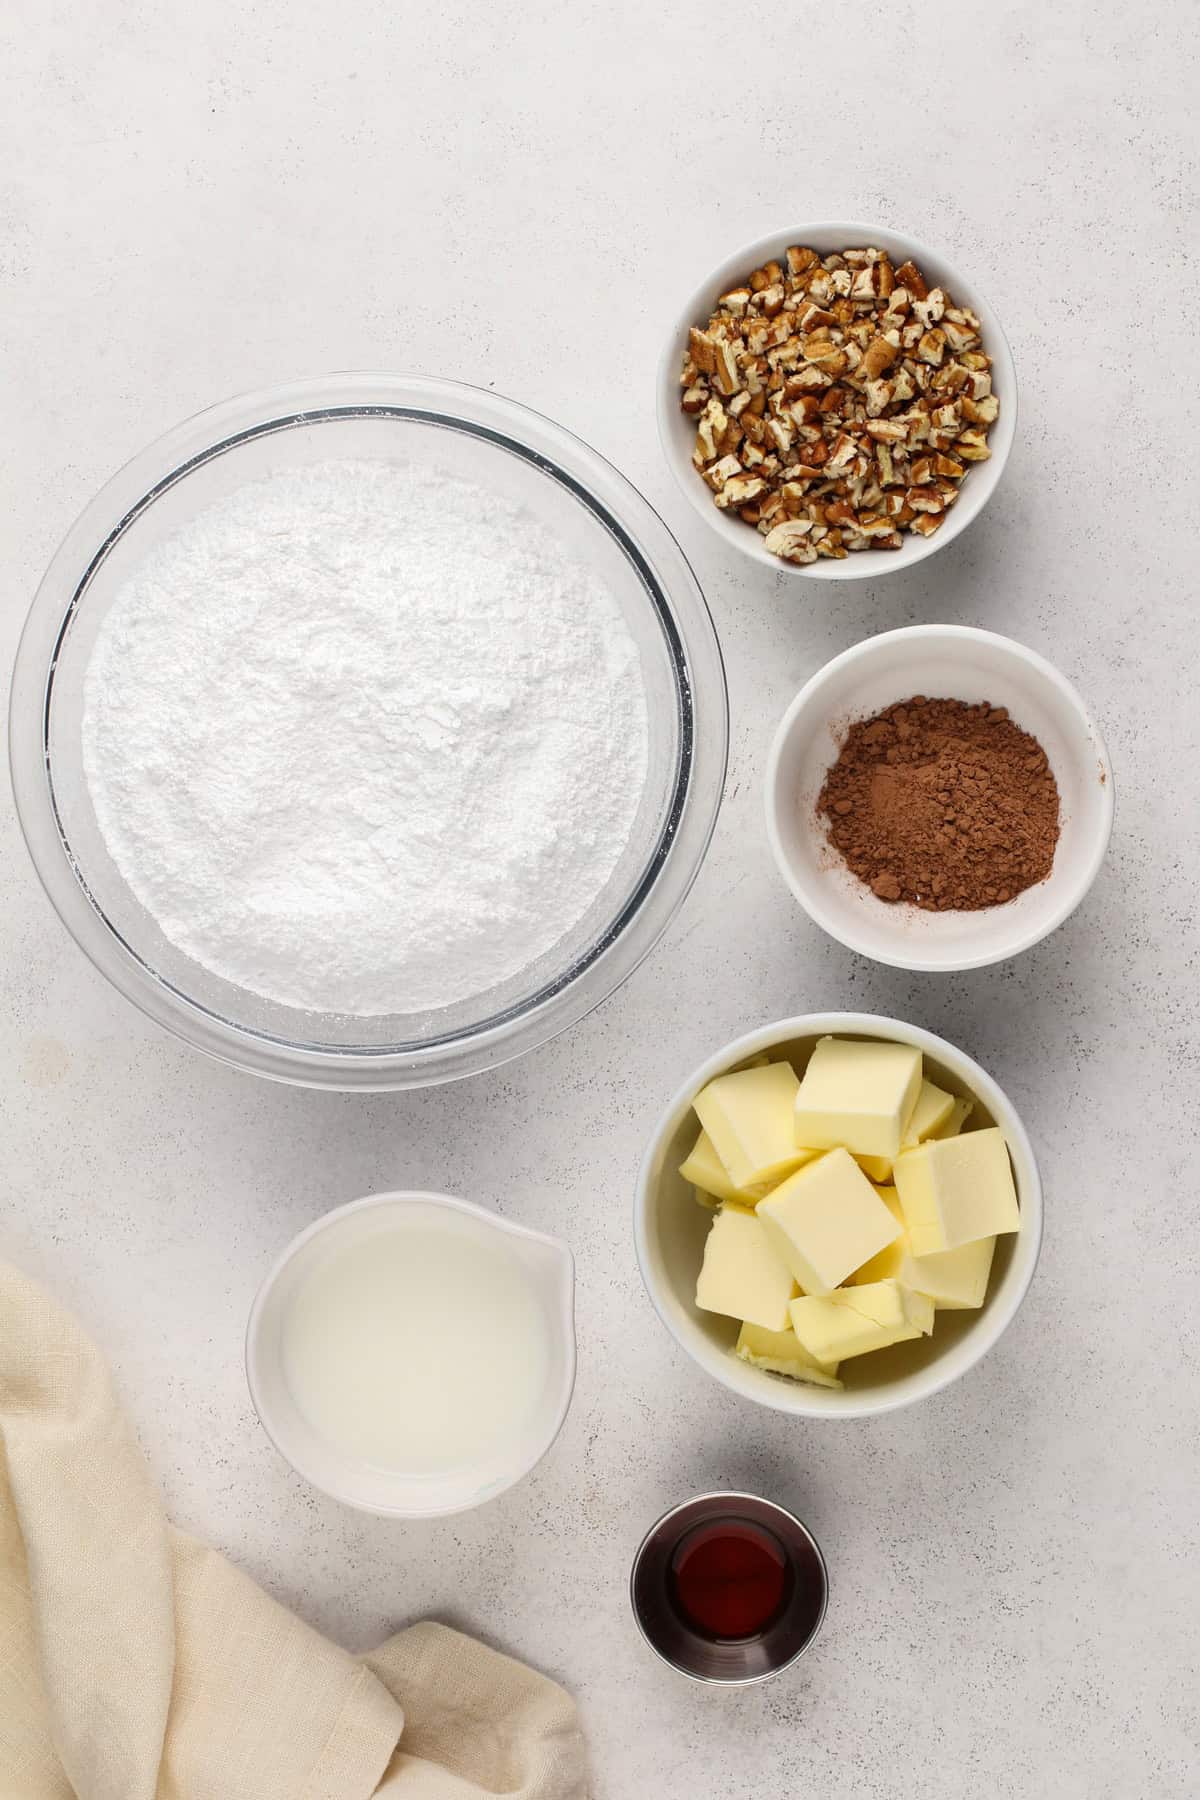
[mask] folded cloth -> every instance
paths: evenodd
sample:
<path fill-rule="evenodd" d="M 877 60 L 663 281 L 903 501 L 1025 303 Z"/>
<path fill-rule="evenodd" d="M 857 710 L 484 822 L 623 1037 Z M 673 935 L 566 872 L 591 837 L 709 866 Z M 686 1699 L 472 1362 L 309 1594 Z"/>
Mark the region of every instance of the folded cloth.
<path fill-rule="evenodd" d="M 505 1656 L 435 1623 L 417 1624 L 361 1660 L 330 1643 L 272 1600 L 222 1556 L 168 1526 L 148 1469 L 117 1403 L 104 1362 L 78 1326 L 35 1282 L 0 1262 L 0 1795 L 3 1800 L 369 1800 L 481 1800 L 586 1800 L 585 1757 L 573 1701 L 555 1684 Z"/>

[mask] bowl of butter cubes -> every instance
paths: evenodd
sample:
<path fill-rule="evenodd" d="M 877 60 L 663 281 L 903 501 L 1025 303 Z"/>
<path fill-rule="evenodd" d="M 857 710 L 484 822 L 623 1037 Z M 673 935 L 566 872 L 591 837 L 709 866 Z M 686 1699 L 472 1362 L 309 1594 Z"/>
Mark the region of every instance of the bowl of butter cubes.
<path fill-rule="evenodd" d="M 937 1392 L 976 1365 L 1011 1323 L 1032 1281 L 1042 1235 L 1042 1190 L 1031 1142 L 1010 1100 L 979 1065 L 943 1038 L 900 1021 L 868 1014 L 832 1013 L 791 1018 L 753 1031 L 714 1056 L 683 1083 L 659 1122 L 639 1175 L 635 1209 L 636 1250 L 647 1291 L 664 1324 L 691 1357 L 726 1387 L 760 1404 L 801 1416 L 863 1416 L 897 1409 Z"/>

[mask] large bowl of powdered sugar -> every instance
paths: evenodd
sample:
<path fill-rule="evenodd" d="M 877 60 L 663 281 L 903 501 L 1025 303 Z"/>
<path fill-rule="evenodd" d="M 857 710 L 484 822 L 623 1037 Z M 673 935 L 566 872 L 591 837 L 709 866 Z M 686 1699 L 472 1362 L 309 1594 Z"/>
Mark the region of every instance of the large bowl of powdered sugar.
<path fill-rule="evenodd" d="M 682 902 L 706 850 L 720 800 L 727 745 L 727 705 L 719 647 L 698 585 L 677 543 L 646 501 L 605 461 L 558 426 L 494 395 L 431 379 L 365 374 L 318 379 L 224 403 L 178 428 L 116 475 L 74 526 L 40 586 L 18 653 L 10 725 L 14 786 L 23 828 L 44 886 L 78 943 L 124 995 L 189 1042 L 236 1065 L 287 1081 L 350 1088 L 391 1088 L 449 1080 L 511 1058 L 578 1020 L 633 972 Z"/>

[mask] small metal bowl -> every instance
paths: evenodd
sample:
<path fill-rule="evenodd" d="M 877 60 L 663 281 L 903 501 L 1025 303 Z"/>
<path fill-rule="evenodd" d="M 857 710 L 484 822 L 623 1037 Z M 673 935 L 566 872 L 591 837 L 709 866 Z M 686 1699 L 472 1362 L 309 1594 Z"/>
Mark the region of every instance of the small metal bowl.
<path fill-rule="evenodd" d="M 635 1619 L 647 1644 L 669 1665 L 695 1681 L 720 1685 L 748 1685 L 768 1679 L 794 1664 L 816 1639 L 824 1619 L 828 1597 L 828 1573 L 819 1545 L 802 1521 L 780 1505 L 748 1493 L 716 1492 L 691 1498 L 666 1512 L 647 1533 L 635 1557 L 631 1577 L 631 1601 Z M 699 1526 L 725 1521 L 747 1523 L 765 1531 L 785 1553 L 791 1574 L 790 1593 L 783 1610 L 753 1637 L 714 1638 L 698 1633 L 683 1615 L 673 1596 L 670 1578 L 671 1559 L 682 1541 Z"/>

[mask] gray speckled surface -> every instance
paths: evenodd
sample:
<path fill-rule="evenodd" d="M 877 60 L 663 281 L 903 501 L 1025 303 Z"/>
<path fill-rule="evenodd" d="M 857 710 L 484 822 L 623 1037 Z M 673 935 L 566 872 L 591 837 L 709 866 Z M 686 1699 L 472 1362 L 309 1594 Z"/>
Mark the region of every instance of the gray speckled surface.
<path fill-rule="evenodd" d="M 368 1100 L 279 1090 L 205 1063 L 142 1022 L 83 962 L 40 897 L 7 800 L 0 818 L 0 1250 L 41 1274 L 84 1316 L 110 1356 L 175 1518 L 218 1544 L 313 1622 L 355 1647 L 429 1611 L 469 1627 L 560 1675 L 583 1702 L 601 1800 L 708 1795 L 824 1800 L 1184 1797 L 1196 1791 L 1200 1617 L 1195 1269 L 1200 710 L 1195 706 L 1196 171 L 1194 7 L 1100 4 L 784 9 L 749 25 L 684 4 L 420 8 L 399 0 L 246 7 L 9 1 L 0 30 L 1 554 L 3 656 L 56 540 L 112 468 L 187 413 L 239 389 L 331 367 L 407 366 L 493 384 L 579 430 L 643 486 L 693 554 L 728 654 L 733 720 L 729 793 L 707 868 L 667 940 L 628 988 L 564 1041 L 459 1089 Z M 742 1028 L 792 1010 L 845 1005 L 901 1014 L 960 1041 L 1009 1089 L 1036 1139 L 1047 1187 L 1047 1243 L 1020 1320 L 987 1362 L 954 1390 L 900 1418 L 819 1430 L 738 1406 L 676 1354 L 641 1293 L 627 1220 L 633 1171 L 656 1112 L 688 1067 Z M 873 587 L 793 585 L 727 555 L 673 488 L 654 440 L 652 370 L 673 306 L 732 245 L 789 220 L 841 214 L 908 226 L 972 271 L 1007 325 L 1022 378 L 1022 427 L 1005 483 L 985 519 L 934 561 Z M 869 632 L 926 618 L 994 625 L 1042 650 L 1082 687 L 1106 727 L 1120 795 L 1113 849 L 1092 896 L 1068 926 L 1015 964 L 953 979 L 911 977 L 866 965 L 809 926 L 768 865 L 758 791 L 766 743 L 788 696 L 826 658 Z M 407 1530 L 358 1518 L 304 1490 L 270 1451 L 249 1410 L 239 1356 L 244 1317 L 260 1273 L 289 1236 L 331 1204 L 387 1184 L 455 1189 L 568 1236 L 578 1257 L 581 1381 L 566 1432 L 535 1478 L 473 1517 Z M 820 1645 L 788 1679 L 730 1697 L 695 1691 L 645 1653 L 626 1614 L 626 1567 L 644 1524 L 690 1489 L 744 1482 L 796 1504 L 822 1539 L 832 1569 L 832 1610 Z"/>

